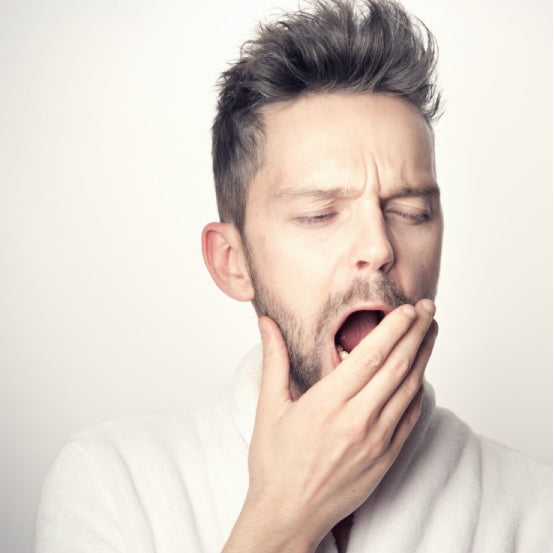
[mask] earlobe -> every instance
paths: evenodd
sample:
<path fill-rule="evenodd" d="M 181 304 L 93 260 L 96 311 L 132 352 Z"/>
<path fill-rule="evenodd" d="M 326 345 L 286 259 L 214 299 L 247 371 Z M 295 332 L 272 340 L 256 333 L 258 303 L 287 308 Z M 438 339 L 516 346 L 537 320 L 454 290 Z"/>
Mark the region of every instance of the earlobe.
<path fill-rule="evenodd" d="M 202 248 L 204 261 L 214 281 L 221 290 L 232 298 L 241 301 L 251 301 L 254 296 L 254 290 L 246 262 L 241 238 L 237 229 L 234 225 L 226 223 L 209 223 L 202 231 Z"/>

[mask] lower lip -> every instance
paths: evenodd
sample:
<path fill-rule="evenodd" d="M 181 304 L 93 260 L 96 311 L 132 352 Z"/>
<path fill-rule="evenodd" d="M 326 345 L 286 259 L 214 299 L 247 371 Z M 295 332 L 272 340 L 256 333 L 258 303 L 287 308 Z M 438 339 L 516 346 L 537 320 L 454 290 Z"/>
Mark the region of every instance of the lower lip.
<path fill-rule="evenodd" d="M 331 356 L 333 369 L 335 369 L 341 361 L 338 354 L 336 347 L 336 346 L 333 342 Z"/>

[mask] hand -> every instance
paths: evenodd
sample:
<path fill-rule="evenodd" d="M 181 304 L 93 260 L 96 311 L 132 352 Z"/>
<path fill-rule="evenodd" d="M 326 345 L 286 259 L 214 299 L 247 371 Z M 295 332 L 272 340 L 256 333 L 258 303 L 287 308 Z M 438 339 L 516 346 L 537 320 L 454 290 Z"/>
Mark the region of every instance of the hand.
<path fill-rule="evenodd" d="M 289 388 L 289 360 L 282 336 L 276 324 L 266 316 L 259 319 L 264 353 L 262 382 L 249 458 L 250 485 L 244 506 L 224 552 L 313 551 L 335 524 L 358 508 L 371 494 L 390 467 L 418 419 L 421 407 L 423 374 L 432 350 L 438 327 L 433 320 L 434 304 L 429 300 L 421 300 L 416 306 L 404 305 L 391 312 L 350 354 L 336 369 L 323 378 L 296 401 L 292 400 Z"/>

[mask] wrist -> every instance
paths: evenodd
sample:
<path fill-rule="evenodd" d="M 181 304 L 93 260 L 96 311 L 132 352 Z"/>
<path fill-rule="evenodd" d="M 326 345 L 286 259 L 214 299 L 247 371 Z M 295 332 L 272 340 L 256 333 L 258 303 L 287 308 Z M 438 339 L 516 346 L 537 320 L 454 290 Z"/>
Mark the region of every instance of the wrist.
<path fill-rule="evenodd" d="M 286 520 L 290 517 L 283 517 L 283 509 L 281 504 L 266 505 L 264 502 L 247 499 L 222 553 L 313 553 L 317 547 L 319 541 L 310 536 L 307 528 L 302 526 L 297 520 Z"/>

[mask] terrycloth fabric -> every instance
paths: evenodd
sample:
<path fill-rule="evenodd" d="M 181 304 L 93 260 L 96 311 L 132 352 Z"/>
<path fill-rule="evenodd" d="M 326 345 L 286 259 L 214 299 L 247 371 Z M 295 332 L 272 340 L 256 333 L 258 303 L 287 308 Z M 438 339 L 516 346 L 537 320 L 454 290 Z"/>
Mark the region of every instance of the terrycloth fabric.
<path fill-rule="evenodd" d="M 245 359 L 231 386 L 211 405 L 190 415 L 168 415 L 108 423 L 78 435 L 61 451 L 44 486 L 37 525 L 35 553 L 219 553 L 239 514 L 248 486 L 247 458 L 261 375 L 261 351 L 258 347 Z M 449 411 L 435 408 L 432 389 L 427 385 L 421 418 L 398 458 L 369 500 L 355 514 L 348 551 L 354 553 L 409 553 L 413 552 L 484 553 L 543 553 L 552 552 L 552 522 L 551 469 L 513 451 L 479 437 Z M 337 553 L 333 537 L 327 535 L 317 553 Z"/>

